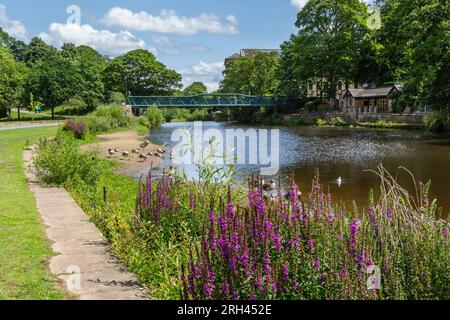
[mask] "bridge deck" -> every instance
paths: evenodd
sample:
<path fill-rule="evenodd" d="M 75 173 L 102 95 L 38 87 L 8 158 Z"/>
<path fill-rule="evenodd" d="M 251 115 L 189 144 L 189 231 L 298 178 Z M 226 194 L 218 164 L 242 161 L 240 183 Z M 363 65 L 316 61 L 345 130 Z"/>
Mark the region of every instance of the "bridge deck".
<path fill-rule="evenodd" d="M 191 108 L 198 107 L 202 108 L 209 107 L 248 107 L 252 106 L 257 107 L 275 107 L 293 105 L 297 104 L 298 98 L 274 96 L 250 96 L 238 94 L 207 94 L 209 95 L 186 96 L 165 96 L 149 96 L 145 97 L 141 96 L 132 96 L 128 98 L 128 102 L 132 107 L 141 108 L 145 108 L 153 106 L 158 107 Z"/>

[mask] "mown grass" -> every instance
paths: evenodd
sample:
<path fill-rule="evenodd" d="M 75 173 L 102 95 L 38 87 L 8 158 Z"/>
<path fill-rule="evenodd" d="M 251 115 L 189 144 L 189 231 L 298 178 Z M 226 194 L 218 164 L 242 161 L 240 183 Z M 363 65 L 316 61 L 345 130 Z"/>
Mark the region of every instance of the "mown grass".
<path fill-rule="evenodd" d="M 52 252 L 44 234 L 44 229 L 39 217 L 33 196 L 27 184 L 23 168 L 22 158 L 24 147 L 27 141 L 31 144 L 35 142 L 41 137 L 46 137 L 56 135 L 57 127 L 42 127 L 16 130 L 0 131 L 0 176 L 2 180 L 0 188 L 0 299 L 60 299 L 65 297 L 57 288 L 56 280 L 49 273 L 47 269 L 47 261 Z"/>

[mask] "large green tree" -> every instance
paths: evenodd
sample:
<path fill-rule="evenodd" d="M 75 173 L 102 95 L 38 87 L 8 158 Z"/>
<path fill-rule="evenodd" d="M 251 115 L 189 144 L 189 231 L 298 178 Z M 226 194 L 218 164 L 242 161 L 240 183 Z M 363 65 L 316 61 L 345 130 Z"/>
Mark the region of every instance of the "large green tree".
<path fill-rule="evenodd" d="M 182 77 L 176 71 L 168 69 L 165 65 L 158 61 L 153 54 L 146 50 L 138 49 L 127 53 L 116 58 L 109 62 L 104 72 L 105 88 L 108 92 L 121 92 L 126 94 L 146 96 L 157 95 L 172 95 L 178 89 L 182 87 L 181 81 Z"/>
<path fill-rule="evenodd" d="M 26 43 L 20 40 L 14 39 L 16 38 L 9 36 L 1 27 L 0 30 L 0 46 L 2 46 L 8 48 L 14 57 L 17 61 L 25 61 L 25 52 L 27 47 Z"/>
<path fill-rule="evenodd" d="M 384 47 L 383 53 L 386 63 L 395 75 L 396 79 L 404 85 L 401 99 L 410 106 L 428 106 L 438 110 L 450 110 L 450 2 L 446 0 L 386 0 L 383 9 L 383 14 L 381 34 L 381 43 Z"/>
<path fill-rule="evenodd" d="M 200 82 L 193 82 L 193 83 L 184 89 L 183 94 L 186 95 L 199 95 L 207 93 L 207 88 L 204 83 Z"/>
<path fill-rule="evenodd" d="M 50 55 L 51 54 L 57 51 L 54 47 L 46 44 L 42 39 L 38 37 L 34 37 L 31 41 L 26 48 L 24 52 L 24 60 L 29 67 L 33 67 L 34 65 Z"/>
<path fill-rule="evenodd" d="M 64 44 L 61 50 L 61 55 L 74 66 L 81 77 L 82 81 L 78 87 L 79 91 L 75 94 L 85 102 L 88 109 L 93 110 L 98 104 L 104 100 L 104 92 L 103 73 L 107 65 L 105 58 L 92 48 L 87 46 L 81 46 L 77 47 L 72 44 Z"/>
<path fill-rule="evenodd" d="M 47 52 L 35 62 L 26 82 L 25 93 L 27 98 L 33 95 L 35 100 L 44 103 L 45 107 L 51 108 L 52 114 L 54 120 L 54 108 L 66 101 L 70 98 L 76 96 L 80 89 L 80 85 L 83 84 L 83 79 L 77 69 L 69 60 L 65 58 L 57 51 L 52 50 Z"/>
<path fill-rule="evenodd" d="M 269 54 L 265 53 L 259 52 L 253 55 L 238 57 L 233 59 L 228 62 L 224 71 L 224 78 L 220 86 L 220 92 L 229 93 L 237 93 L 255 95 L 268 95 L 275 94 L 278 88 L 279 81 L 277 76 L 279 65 L 279 55 L 275 52 Z"/>
<path fill-rule="evenodd" d="M 372 41 L 367 25 L 368 12 L 365 4 L 358 0 L 310 0 L 298 14 L 296 26 L 299 30 L 297 35 L 291 38 L 291 44 L 284 44 L 284 53 L 288 55 L 286 63 L 292 63 L 291 67 L 294 71 L 296 81 L 318 79 L 325 80 L 325 91 L 334 105 L 338 84 L 342 81 L 347 83 L 361 79 L 359 67 L 364 59 L 372 59 L 367 54 L 368 50 L 372 50 L 371 45 Z"/>
<path fill-rule="evenodd" d="M 10 51 L 0 45 L 0 118 L 5 117 L 10 110 L 15 107 L 19 107 L 22 101 L 24 84 L 28 70 L 24 63 L 16 61 Z"/>

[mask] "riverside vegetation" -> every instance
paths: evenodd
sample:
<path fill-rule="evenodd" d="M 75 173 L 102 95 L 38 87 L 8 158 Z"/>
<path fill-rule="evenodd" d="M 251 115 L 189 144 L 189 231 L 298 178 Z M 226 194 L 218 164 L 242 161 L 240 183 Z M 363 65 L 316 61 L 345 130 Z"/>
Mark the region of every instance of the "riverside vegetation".
<path fill-rule="evenodd" d="M 248 190 L 238 186 L 231 179 L 231 169 L 225 172 L 207 164 L 199 167 L 200 179 L 196 182 L 189 182 L 184 177 L 167 174 L 157 180 L 151 172 L 139 182 L 114 173 L 115 162 L 102 159 L 97 153 L 79 153 L 78 148 L 79 143 L 71 132 L 61 131 L 55 139 L 41 141 L 36 161 L 38 175 L 44 183 L 64 185 L 111 243 L 113 249 L 148 288 L 152 297 L 159 299 L 447 299 L 450 295 L 450 259 L 448 243 L 449 221 L 436 219 L 437 203 L 428 198 L 429 184 L 417 184 L 417 193 L 413 196 L 396 183 L 394 179 L 380 167 L 380 196 L 369 195 L 368 210 L 356 207 L 345 208 L 322 189 L 318 176 L 314 181 L 311 190 L 298 190 L 294 183 L 286 196 L 278 192 L 270 194 L 264 191 L 260 179 L 249 179 Z M 367 289 L 368 268 L 380 267 L 381 275 L 380 290 Z M 218 175 L 227 178 L 224 184 L 215 179 Z"/>

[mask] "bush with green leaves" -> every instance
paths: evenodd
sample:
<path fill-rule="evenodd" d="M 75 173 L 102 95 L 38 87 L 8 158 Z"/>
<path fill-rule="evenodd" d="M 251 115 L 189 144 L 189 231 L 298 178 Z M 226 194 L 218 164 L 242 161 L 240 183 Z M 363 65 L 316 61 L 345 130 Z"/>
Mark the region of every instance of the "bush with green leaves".
<path fill-rule="evenodd" d="M 330 125 L 335 126 L 345 126 L 347 125 L 345 121 L 344 122 L 343 118 L 339 117 L 332 117 L 330 120 Z"/>
<path fill-rule="evenodd" d="M 78 146 L 72 134 L 66 131 L 60 131 L 55 139 L 46 140 L 41 140 L 38 145 L 38 153 L 34 160 L 36 168 L 36 174 L 40 181 L 46 184 L 53 185 L 64 185 L 70 181 L 74 181 L 78 180 L 82 181 L 88 185 L 95 185 L 99 176 L 104 169 L 112 165 L 109 161 L 98 160 L 99 156 L 96 152 L 82 153 L 78 152 Z"/>
<path fill-rule="evenodd" d="M 128 126 L 129 122 L 129 118 L 125 115 L 123 107 L 119 105 L 111 104 L 113 105 L 107 105 L 98 107 L 94 114 L 97 117 L 109 117 L 113 119 L 116 123 L 115 127 L 124 127 Z"/>
<path fill-rule="evenodd" d="M 147 110 L 144 114 L 144 115 L 140 117 L 139 122 L 141 125 L 145 126 L 150 129 L 156 128 L 160 126 L 161 126 L 161 124 L 165 122 L 165 120 L 162 111 L 156 107 L 151 107 L 147 109 Z"/>
<path fill-rule="evenodd" d="M 424 122 L 426 129 L 430 131 L 431 132 L 442 132 L 446 130 L 446 127 L 450 125 L 450 119 L 447 112 L 442 111 L 440 112 L 435 112 L 432 114 L 426 117 Z"/>

